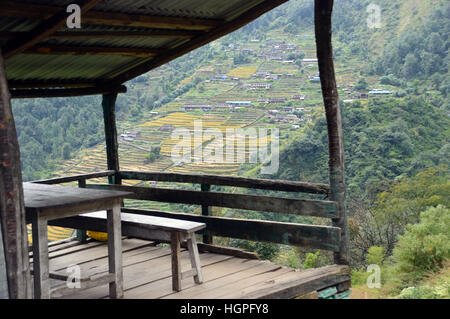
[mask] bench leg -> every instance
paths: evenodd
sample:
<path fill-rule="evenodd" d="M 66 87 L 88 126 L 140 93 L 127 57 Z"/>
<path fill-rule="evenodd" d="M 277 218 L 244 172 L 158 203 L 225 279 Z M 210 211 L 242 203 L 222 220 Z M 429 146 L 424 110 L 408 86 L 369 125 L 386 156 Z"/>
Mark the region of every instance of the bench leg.
<path fill-rule="evenodd" d="M 121 219 L 120 202 L 117 202 L 114 206 L 112 210 L 107 210 L 107 221 L 108 243 L 108 255 L 109 273 L 114 275 L 114 281 L 109 284 L 110 299 L 123 298 L 123 280 L 122 257 L 121 225 Z"/>
<path fill-rule="evenodd" d="M 196 240 L 195 235 L 194 233 L 191 233 L 187 239 L 187 245 L 189 252 L 192 268 L 194 271 L 195 269 L 194 282 L 198 284 L 203 283 L 203 279 L 201 269 L 200 261 L 197 244 Z"/>
<path fill-rule="evenodd" d="M 172 275 L 172 287 L 174 291 L 181 291 L 181 271 L 180 248 L 180 233 L 176 231 L 172 231 L 171 234 L 171 253 Z"/>

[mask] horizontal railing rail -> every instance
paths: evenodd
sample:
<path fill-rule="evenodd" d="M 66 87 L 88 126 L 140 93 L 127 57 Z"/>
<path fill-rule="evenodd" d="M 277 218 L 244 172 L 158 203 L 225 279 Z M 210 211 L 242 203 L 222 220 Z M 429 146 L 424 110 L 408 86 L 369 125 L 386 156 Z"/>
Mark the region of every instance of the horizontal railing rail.
<path fill-rule="evenodd" d="M 104 177 L 115 176 L 117 173 L 113 170 L 106 170 L 108 171 L 103 171 L 83 174 L 75 175 L 45 179 L 38 180 L 32 181 L 33 183 L 50 184 L 56 184 L 67 183 L 71 182 L 97 178 Z"/>
<path fill-rule="evenodd" d="M 269 190 L 289 192 L 299 192 L 328 195 L 330 191 L 330 187 L 326 184 L 291 181 L 263 179 L 256 179 L 231 176 L 221 176 L 197 174 L 171 173 L 161 172 L 147 172 L 125 171 L 120 171 L 120 176 L 122 180 L 160 181 L 167 182 L 201 184 L 238 187 Z"/>
<path fill-rule="evenodd" d="M 169 189 L 152 187 L 132 186 L 101 184 L 87 184 L 85 188 L 102 189 L 106 189 L 133 192 L 127 198 L 133 199 L 175 203 L 222 207 L 249 210 L 293 214 L 307 216 L 313 216 L 329 218 L 336 218 L 338 214 L 336 202 L 319 200 L 297 199 L 269 196 L 227 193 L 217 192 L 207 192 L 187 190 Z"/>
<path fill-rule="evenodd" d="M 262 179 L 254 179 L 231 176 L 217 176 L 211 175 L 153 172 L 118 171 L 106 171 L 40 180 L 33 182 L 48 184 L 68 183 L 78 181 L 78 186 L 93 189 L 108 189 L 129 191 L 134 193 L 126 198 L 132 199 L 194 205 L 200 205 L 202 209 L 201 215 L 123 207 L 122 211 L 132 213 L 180 219 L 207 223 L 206 229 L 201 231 L 205 243 L 212 243 L 212 236 L 218 236 L 320 249 L 330 250 L 335 252 L 339 251 L 341 231 L 338 227 L 248 219 L 212 216 L 211 207 L 222 207 L 247 210 L 329 218 L 338 218 L 339 214 L 336 202 L 323 200 L 302 199 L 260 195 L 218 192 L 211 192 L 210 185 L 226 186 L 287 192 L 298 192 L 328 195 L 330 191 L 329 186 L 325 184 Z M 151 186 L 130 186 L 115 184 L 108 184 L 86 183 L 89 179 L 94 179 L 100 177 L 116 178 L 117 181 L 132 180 L 197 184 L 201 185 L 201 190 L 191 190 L 162 188 Z M 81 219 L 74 219 L 54 220 L 51 224 L 78 229 L 87 229 L 97 231 L 104 229 L 95 224 L 90 224 Z"/>

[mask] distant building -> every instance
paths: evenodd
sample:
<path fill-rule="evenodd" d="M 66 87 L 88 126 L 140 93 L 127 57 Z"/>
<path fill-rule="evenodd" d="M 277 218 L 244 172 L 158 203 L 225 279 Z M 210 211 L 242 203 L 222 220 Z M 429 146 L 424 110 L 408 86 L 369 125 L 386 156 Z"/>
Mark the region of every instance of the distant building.
<path fill-rule="evenodd" d="M 375 89 L 368 92 L 369 95 L 389 95 L 394 93 L 388 90 L 379 89 Z"/>
<path fill-rule="evenodd" d="M 293 95 L 292 98 L 294 100 L 305 100 L 305 98 L 306 96 L 302 94 L 295 94 L 297 95 Z"/>
<path fill-rule="evenodd" d="M 195 104 L 185 104 L 182 108 L 182 110 L 187 111 L 201 110 L 206 112 L 207 111 L 211 110 L 211 105 Z"/>
<path fill-rule="evenodd" d="M 283 111 L 287 112 L 291 112 L 295 109 L 292 107 L 287 107 L 289 106 L 285 107 L 284 106 Z"/>
<path fill-rule="evenodd" d="M 269 89 L 273 86 L 272 85 L 271 83 L 264 82 L 261 82 L 257 83 L 251 83 L 244 85 L 245 88 L 250 89 Z"/>
<path fill-rule="evenodd" d="M 224 103 L 234 106 L 251 106 L 252 104 L 252 102 L 250 101 L 227 101 Z"/>
<path fill-rule="evenodd" d="M 317 63 L 318 61 L 318 59 L 316 58 L 303 58 L 302 61 L 304 63 Z"/>
<path fill-rule="evenodd" d="M 278 97 L 271 97 L 268 99 L 268 103 L 276 103 L 274 104 L 280 103 L 284 103 L 288 100 L 286 98 Z"/>
<path fill-rule="evenodd" d="M 296 124 L 295 124 L 291 126 L 292 129 L 296 129 L 295 130 L 300 128 L 300 126 Z"/>

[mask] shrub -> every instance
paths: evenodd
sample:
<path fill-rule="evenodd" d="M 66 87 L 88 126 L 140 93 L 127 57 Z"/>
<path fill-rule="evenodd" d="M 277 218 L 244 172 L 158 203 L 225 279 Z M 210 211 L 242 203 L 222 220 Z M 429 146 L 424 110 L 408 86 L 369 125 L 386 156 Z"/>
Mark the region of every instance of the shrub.
<path fill-rule="evenodd" d="M 450 260 L 450 209 L 438 204 L 438 207 L 432 207 L 424 211 L 420 215 L 420 222 L 412 225 L 408 225 L 404 234 L 399 236 L 399 240 L 393 252 L 393 260 L 395 263 L 395 269 L 399 278 L 405 283 L 415 283 L 424 278 L 427 273 L 435 272 L 439 270 L 443 267 L 444 262 Z"/>

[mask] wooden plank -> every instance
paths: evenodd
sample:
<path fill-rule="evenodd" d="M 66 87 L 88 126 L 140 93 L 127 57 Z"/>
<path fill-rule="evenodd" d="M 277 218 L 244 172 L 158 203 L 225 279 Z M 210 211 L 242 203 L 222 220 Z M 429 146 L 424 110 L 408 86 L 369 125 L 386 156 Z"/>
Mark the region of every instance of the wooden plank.
<path fill-rule="evenodd" d="M 193 222 L 184 220 L 179 220 L 171 218 L 160 217 L 152 216 L 147 216 L 139 214 L 122 213 L 121 217 L 123 224 L 137 224 L 142 226 L 147 229 L 158 229 L 170 231 L 176 231 L 188 234 L 198 231 L 206 227 L 204 223 Z M 89 213 L 81 215 L 84 217 L 101 219 L 106 220 L 106 215 L 104 211 L 99 212 Z"/>
<path fill-rule="evenodd" d="M 29 272 L 27 232 L 26 228 L 21 169 L 20 164 L 20 153 L 15 124 L 10 101 L 10 97 L 5 68 L 5 64 L 0 47 L 0 159 L 0 221 L 2 229 L 2 240 L 4 255 L 4 259 L 8 285 L 8 295 L 10 299 L 21 298 L 19 299 L 31 298 L 31 280 Z"/>
<path fill-rule="evenodd" d="M 36 45 L 26 50 L 24 53 L 31 54 L 59 55 L 111 55 L 128 56 L 135 57 L 144 58 L 153 57 L 165 51 L 160 48 L 156 48 L 114 47 L 75 46 L 49 45 Z"/>
<path fill-rule="evenodd" d="M 350 276 L 350 270 L 348 266 L 342 265 L 333 265 L 314 269 L 310 272 L 306 272 L 300 276 L 293 274 L 282 276 L 271 282 L 265 284 L 250 292 L 245 292 L 240 298 L 257 299 L 261 298 L 270 299 L 285 299 L 294 298 L 313 291 L 322 289 L 348 280 Z"/>
<path fill-rule="evenodd" d="M 150 29 L 143 31 L 125 31 L 119 30 L 111 31 L 113 30 L 103 31 L 87 31 L 83 30 L 77 31 L 64 31 L 56 32 L 49 36 L 49 38 L 58 39 L 87 39 L 106 38 L 110 39 L 123 38 L 163 38 L 168 39 L 187 38 L 191 38 L 199 34 L 199 31 L 192 30 L 172 29 L 174 30 L 166 29 Z M 15 36 L 6 34 L 5 36 L 8 37 Z M 0 33 L 0 37 L 2 37 L 1 31 Z"/>
<path fill-rule="evenodd" d="M 197 246 L 200 252 L 208 252 L 228 255 L 240 258 L 251 259 L 260 259 L 259 255 L 255 252 L 246 251 L 242 249 L 231 247 L 219 246 L 215 245 L 211 245 L 203 243 L 197 243 Z"/>
<path fill-rule="evenodd" d="M 335 227 L 310 225 L 256 220 L 252 220 L 211 216 L 202 216 L 191 214 L 141 210 L 141 209 L 122 208 L 122 212 L 149 215 L 201 222 L 205 223 L 207 228 L 213 235 L 227 237 L 258 241 L 270 242 L 289 245 L 337 251 L 339 246 L 340 234 L 340 229 Z M 76 226 L 76 223 L 71 224 Z"/>
<path fill-rule="evenodd" d="M 32 181 L 33 183 L 48 184 L 57 184 L 66 183 L 83 180 L 96 178 L 103 177 L 111 176 L 115 174 L 115 170 L 108 170 L 106 171 L 97 172 L 91 173 L 74 175 L 68 176 L 45 179 Z"/>
<path fill-rule="evenodd" d="M 103 209 L 111 207 L 111 201 L 115 199 L 120 199 L 129 194 L 124 192 L 110 191 L 89 190 L 82 188 L 78 188 L 59 186 L 30 183 L 23 183 L 24 193 L 24 200 L 27 215 L 31 214 L 35 214 L 37 210 L 41 210 L 40 215 L 45 214 L 49 220 L 56 215 L 63 217 L 68 214 L 73 214 L 72 210 L 74 209 L 81 214 L 85 210 L 89 211 L 91 209 L 101 210 L 100 207 L 104 206 Z"/>
<path fill-rule="evenodd" d="M 159 253 L 160 249 L 166 253 L 157 258 L 149 258 L 149 260 L 132 264 L 124 268 L 124 282 L 125 298 L 130 298 L 134 290 L 140 291 L 142 286 L 151 287 L 162 290 L 161 293 L 173 292 L 171 282 L 172 275 L 170 263 L 171 261 L 170 247 L 159 247 L 159 249 L 152 252 L 152 254 Z M 233 257 L 212 254 L 202 254 L 201 257 L 202 267 L 207 267 L 231 258 Z M 79 294 L 76 298 L 108 298 L 103 287 L 98 287 Z M 181 267 L 182 271 L 187 270 L 190 265 L 187 251 L 183 250 L 181 252 Z M 188 281 L 185 286 L 189 286 L 192 281 Z M 155 293 L 159 293 L 156 289 Z"/>
<path fill-rule="evenodd" d="M 205 283 L 211 280 L 241 271 L 250 267 L 254 267 L 254 264 L 248 263 L 241 259 L 230 257 L 208 265 L 203 262 L 203 254 L 202 256 L 202 267 Z M 172 279 L 169 277 L 164 277 L 152 282 L 138 286 L 125 292 L 125 298 L 142 299 L 146 299 L 161 298 L 173 293 L 173 291 L 170 283 Z M 203 285 L 198 285 L 187 279 L 186 282 L 183 282 L 184 290 L 188 289 L 193 286 L 202 287 Z M 189 265 L 189 260 L 186 260 L 186 265 Z"/>
<path fill-rule="evenodd" d="M 329 198 L 338 204 L 339 212 L 339 216 L 333 219 L 333 226 L 341 228 L 341 239 L 339 252 L 334 253 L 334 261 L 338 264 L 349 264 L 350 253 L 349 250 L 349 235 L 345 204 L 346 191 L 345 187 L 344 146 L 341 115 L 340 111 L 338 93 L 334 68 L 334 62 L 332 44 L 332 20 L 333 0 L 315 0 L 315 29 L 316 47 L 323 99 L 324 103 L 327 123 L 328 137 L 329 161 L 329 173 L 331 193 Z"/>
<path fill-rule="evenodd" d="M 86 263 L 92 260 L 96 259 L 107 258 L 108 255 L 106 243 L 99 243 L 102 245 L 97 245 L 98 242 L 86 243 L 87 249 L 74 251 L 69 254 L 63 254 L 50 259 L 50 271 L 60 271 L 65 270 L 68 265 L 72 264 L 76 264 L 81 266 Z M 122 253 L 135 250 L 140 248 L 144 245 L 142 240 L 132 239 L 126 239 L 122 241 Z"/>
<path fill-rule="evenodd" d="M 3 51 L 3 56 L 7 59 L 14 55 L 25 51 L 62 27 L 66 22 L 68 15 L 69 15 L 63 7 L 59 7 L 57 11 L 56 10 L 52 16 L 46 19 L 31 31 L 20 37 L 14 39 L 6 44 Z M 85 0 L 78 3 L 80 9 L 80 13 L 84 15 L 90 9 L 100 2 L 102 0 Z M 0 12 L 6 12 L 6 4 L 2 3 L 2 8 Z M 27 6 L 26 11 L 30 11 L 31 7 Z M 17 4 L 14 4 L 17 10 Z"/>
<path fill-rule="evenodd" d="M 92 189 L 97 189 L 120 190 L 134 193 L 126 198 L 175 203 L 193 204 L 205 206 L 214 206 L 241 209 L 292 214 L 306 216 L 314 216 L 328 218 L 333 218 L 337 217 L 337 208 L 336 203 L 329 201 L 298 199 L 257 195 L 240 194 L 216 192 L 207 192 L 184 190 L 168 189 L 152 187 L 96 184 L 87 184 L 86 187 Z"/>
<path fill-rule="evenodd" d="M 245 262 L 243 265 L 247 267 L 237 272 L 231 272 L 215 279 L 209 279 L 201 285 L 195 286 L 196 285 L 184 289 L 178 293 L 174 293 L 164 296 L 163 299 L 216 299 L 223 295 L 232 294 L 246 286 L 248 283 L 241 284 L 247 279 L 252 278 L 257 280 L 263 280 L 257 276 L 262 274 L 266 275 L 264 280 L 268 280 L 271 278 L 270 274 L 280 275 L 286 271 L 292 271 L 292 269 L 284 268 L 281 272 L 277 272 L 282 269 L 280 266 L 272 263 L 264 262 Z M 225 263 L 222 267 L 226 266 Z"/>
<path fill-rule="evenodd" d="M 48 89 L 17 89 L 11 90 L 11 98 L 34 98 L 57 97 L 67 97 L 80 96 L 91 95 L 108 94 L 114 91 L 122 93 L 126 92 L 126 86 L 120 86 L 116 87 L 112 86 L 95 86 L 93 87 L 80 88 Z"/>
<path fill-rule="evenodd" d="M 192 183 L 210 185 L 214 185 L 262 189 L 289 192 L 301 192 L 317 194 L 329 194 L 329 185 L 318 183 L 312 183 L 293 181 L 280 180 L 262 179 L 253 179 L 234 176 L 221 176 L 202 174 L 170 173 L 164 172 L 139 172 L 122 170 L 120 173 L 122 179 L 129 179 L 147 181 L 160 181 L 169 182 Z"/>
<path fill-rule="evenodd" d="M 69 294 L 75 293 L 79 292 L 77 291 L 83 289 L 88 289 L 94 287 L 100 286 L 103 284 L 111 284 L 115 279 L 115 278 L 114 274 L 106 274 L 102 276 L 101 277 L 94 280 L 84 281 L 80 282 L 80 287 L 75 289 L 76 288 L 71 288 L 66 285 L 65 283 L 59 286 L 52 289 L 51 292 L 51 297 L 54 298 L 65 296 Z"/>
<path fill-rule="evenodd" d="M 115 26 L 136 27 L 171 29 L 202 30 L 208 30 L 215 26 L 219 25 L 224 21 L 210 19 L 188 18 L 169 17 L 149 15 L 145 15 L 118 13 L 91 10 L 83 14 L 82 19 L 83 23 Z M 2 1 L 2 6 L 0 12 L 0 16 L 6 16 L 30 18 L 41 19 L 48 19 L 61 10 L 61 7 L 6 1 Z"/>

